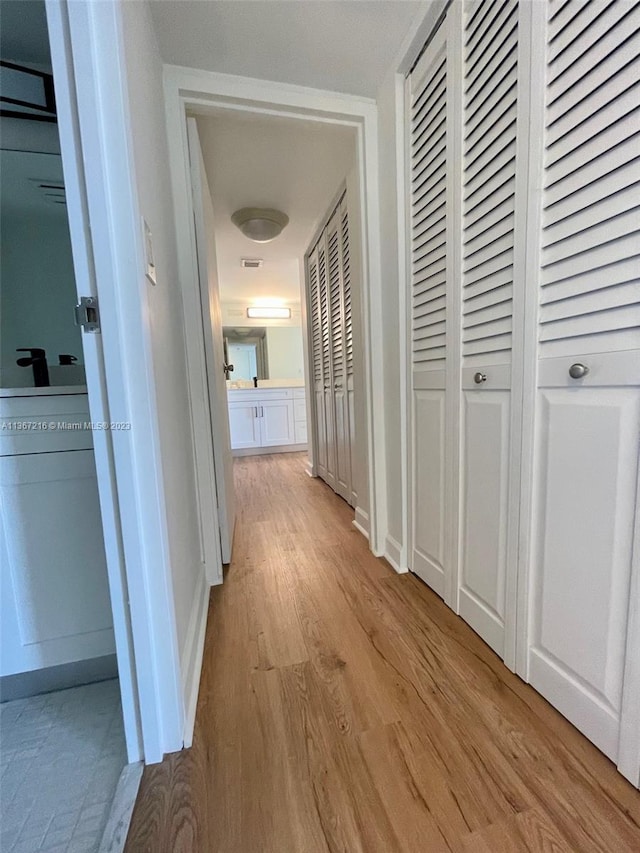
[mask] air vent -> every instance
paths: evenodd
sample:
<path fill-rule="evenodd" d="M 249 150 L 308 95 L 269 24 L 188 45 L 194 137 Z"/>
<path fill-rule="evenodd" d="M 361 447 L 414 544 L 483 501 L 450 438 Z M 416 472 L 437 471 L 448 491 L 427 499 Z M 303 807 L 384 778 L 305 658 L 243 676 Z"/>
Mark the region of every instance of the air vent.
<path fill-rule="evenodd" d="M 248 269 L 252 269 L 261 268 L 264 263 L 263 259 L 249 258 L 241 258 L 241 267 Z"/>

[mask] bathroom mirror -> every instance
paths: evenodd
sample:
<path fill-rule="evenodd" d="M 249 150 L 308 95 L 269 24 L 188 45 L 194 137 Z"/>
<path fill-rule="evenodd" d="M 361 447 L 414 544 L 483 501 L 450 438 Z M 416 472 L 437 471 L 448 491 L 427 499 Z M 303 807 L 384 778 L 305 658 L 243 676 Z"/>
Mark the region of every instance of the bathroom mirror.
<path fill-rule="evenodd" d="M 223 331 L 226 363 L 233 365 L 234 370 L 228 372 L 227 377 L 231 382 L 240 381 L 249 381 L 256 377 L 260 380 L 304 380 L 303 340 L 301 326 L 290 325 L 261 327 L 255 326 L 224 326 Z"/>
<path fill-rule="evenodd" d="M 34 383 L 31 368 L 17 366 L 18 348 L 40 348 L 46 350 L 51 385 L 83 384 L 81 330 L 74 324 L 74 307 L 77 301 L 61 159 L 58 154 L 2 149 L 0 153 L 0 215 L 2 223 L 0 238 L 2 273 L 0 284 L 0 388 L 31 387 Z M 76 362 L 60 366 L 60 355 L 76 357 Z"/>

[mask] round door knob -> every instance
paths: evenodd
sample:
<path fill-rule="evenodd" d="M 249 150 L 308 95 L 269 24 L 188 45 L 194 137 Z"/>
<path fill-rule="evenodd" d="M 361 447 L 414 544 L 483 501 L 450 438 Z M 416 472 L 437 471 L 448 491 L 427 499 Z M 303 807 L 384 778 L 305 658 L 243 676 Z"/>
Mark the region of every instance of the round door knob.
<path fill-rule="evenodd" d="M 589 368 L 585 365 L 581 363 L 575 363 L 570 366 L 569 370 L 569 374 L 571 378 L 575 379 L 579 379 L 585 377 L 589 372 Z"/>
<path fill-rule="evenodd" d="M 474 376 L 474 382 L 477 384 L 481 384 L 485 382 L 487 378 L 486 374 L 480 372 L 476 372 Z"/>

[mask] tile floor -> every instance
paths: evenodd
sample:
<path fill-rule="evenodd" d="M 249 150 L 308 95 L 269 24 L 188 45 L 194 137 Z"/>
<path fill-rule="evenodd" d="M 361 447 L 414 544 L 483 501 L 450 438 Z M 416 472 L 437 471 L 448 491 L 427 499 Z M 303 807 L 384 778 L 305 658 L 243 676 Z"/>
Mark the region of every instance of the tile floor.
<path fill-rule="evenodd" d="M 5 853 L 90 853 L 98 850 L 120 773 L 127 762 L 118 681 L 112 680 L 0 704 L 0 852 Z"/>

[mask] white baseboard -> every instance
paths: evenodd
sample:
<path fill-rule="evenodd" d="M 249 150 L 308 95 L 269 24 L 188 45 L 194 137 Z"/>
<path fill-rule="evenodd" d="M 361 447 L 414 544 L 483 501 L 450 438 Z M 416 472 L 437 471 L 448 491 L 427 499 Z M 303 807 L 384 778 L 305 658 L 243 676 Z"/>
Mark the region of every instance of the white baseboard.
<path fill-rule="evenodd" d="M 355 507 L 355 517 L 352 523 L 355 528 L 369 541 L 369 515 L 365 511 L 358 507 Z"/>
<path fill-rule="evenodd" d="M 203 575 L 195 596 L 185 647 L 184 660 L 186 664 L 182 683 L 185 708 L 185 714 L 183 738 L 185 749 L 192 745 L 196 711 L 200 684 L 210 591 L 210 587 Z"/>
<path fill-rule="evenodd" d="M 389 534 L 385 538 L 385 550 L 384 557 L 390 564 L 396 572 L 400 574 L 408 571 L 407 566 L 403 567 L 402 551 L 402 547 L 398 541 Z"/>
<path fill-rule="evenodd" d="M 235 449 L 232 450 L 232 456 L 239 457 L 261 455 L 269 455 L 277 453 L 300 452 L 306 452 L 308 448 L 307 444 L 291 444 L 289 445 L 282 445 L 267 447 L 259 447 Z"/>

